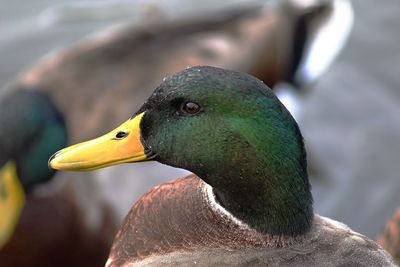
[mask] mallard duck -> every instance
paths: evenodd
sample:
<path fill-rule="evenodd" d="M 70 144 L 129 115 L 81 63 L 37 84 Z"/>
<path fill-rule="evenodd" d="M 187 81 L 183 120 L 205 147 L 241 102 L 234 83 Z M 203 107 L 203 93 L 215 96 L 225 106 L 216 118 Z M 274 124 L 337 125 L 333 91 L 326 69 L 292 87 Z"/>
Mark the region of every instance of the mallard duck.
<path fill-rule="evenodd" d="M 303 65 L 302 60 L 309 57 L 309 48 L 317 36 L 327 37 L 324 33 L 325 22 L 330 21 L 331 10 L 335 10 L 330 2 L 311 2 L 304 6 L 292 4 L 293 1 L 284 1 L 264 6 L 238 8 L 209 13 L 205 16 L 194 16 L 148 22 L 123 27 L 104 30 L 97 34 L 86 38 L 77 44 L 47 56 L 33 65 L 18 77 L 14 84 L 38 88 L 51 96 L 56 105 L 62 112 L 68 126 L 70 141 L 74 143 L 98 135 L 114 126 L 115 121 L 121 121 L 132 111 L 139 107 L 161 79 L 166 75 L 172 74 L 188 66 L 199 65 L 212 65 L 250 73 L 262 80 L 271 88 L 283 81 L 294 82 L 294 76 Z M 132 202 L 137 200 L 142 194 L 155 185 L 184 173 L 158 165 L 158 174 L 154 167 L 149 172 L 141 172 L 137 167 L 133 171 L 128 168 L 113 168 L 94 173 L 85 173 L 73 182 L 81 188 L 85 186 L 96 192 L 96 199 L 103 197 L 117 214 L 117 220 L 121 222 Z M 281 89 L 280 95 L 289 106 L 297 107 L 298 102 L 293 103 L 292 94 L 284 94 Z M 155 178 L 131 180 L 132 175 Z M 118 195 L 111 193 L 110 185 L 118 190 Z M 110 105 L 113 101 L 118 101 L 118 106 Z M 112 180 L 107 179 L 108 176 L 119 177 Z M 341 39 L 335 34 L 334 42 Z M 306 85 L 296 80 L 296 85 Z M 317 164 L 313 164 L 313 169 L 319 169 Z M 125 189 L 134 187 L 135 191 Z"/>
<path fill-rule="evenodd" d="M 102 137 L 66 148 L 53 155 L 48 162 L 53 169 L 76 171 L 91 170 L 122 163 L 156 160 L 164 164 L 190 170 L 193 174 L 156 187 L 146 194 L 132 207 L 116 237 L 106 266 L 127 266 L 131 264 L 143 266 L 163 265 L 180 266 L 198 265 L 203 266 L 239 265 L 268 266 L 342 266 L 349 265 L 372 266 L 394 266 L 392 259 L 380 246 L 366 237 L 353 231 L 339 222 L 314 214 L 306 164 L 306 154 L 301 133 L 294 119 L 269 88 L 252 76 L 243 73 L 205 66 L 186 69 L 164 80 L 151 96 L 133 116 L 119 127 Z"/>
<path fill-rule="evenodd" d="M 54 176 L 54 170 L 49 169 L 46 165 L 47 159 L 53 153 L 67 144 L 67 138 L 66 127 L 62 118 L 59 112 L 46 95 L 39 92 L 22 90 L 14 90 L 11 92 L 6 92 L 4 97 L 0 98 L 0 206 L 0 216 L 2 219 L 0 222 L 0 248 L 3 247 L 11 236 L 18 221 L 24 205 L 25 199 L 25 192 L 30 193 L 36 185 L 49 181 Z"/>
<path fill-rule="evenodd" d="M 9 88 L 2 92 L 0 99 L 0 228 L 0 266 L 96 266 L 105 260 L 109 249 L 110 241 L 107 229 L 101 229 L 102 236 L 89 228 L 82 215 L 82 208 L 75 198 L 74 192 L 70 187 L 70 183 L 54 184 L 54 170 L 48 168 L 48 158 L 56 151 L 67 145 L 68 137 L 66 126 L 62 115 L 54 104 L 51 98 L 44 93 L 32 88 Z M 108 217 L 108 228 L 114 229 L 112 220 Z M 47 187 L 46 194 L 43 194 L 43 186 Z M 78 258 L 83 258 L 80 263 L 76 263 Z"/>
<path fill-rule="evenodd" d="M 379 244 L 391 254 L 398 264 L 400 264 L 400 208 L 395 211 L 393 215 L 389 220 L 386 225 L 384 231 L 379 237 L 377 241 Z"/>
<path fill-rule="evenodd" d="M 276 94 L 282 103 L 288 108 L 292 115 L 296 120 L 301 113 L 302 96 L 298 91 L 305 91 L 311 87 L 329 67 L 342 49 L 346 42 L 352 29 L 354 17 L 351 1 L 346 0 L 316 1 L 288 0 L 283 2 L 282 15 L 288 22 L 290 34 L 291 38 L 287 40 L 291 46 L 286 53 L 289 55 L 289 63 L 283 79 L 280 80 L 281 84 L 277 87 Z"/>

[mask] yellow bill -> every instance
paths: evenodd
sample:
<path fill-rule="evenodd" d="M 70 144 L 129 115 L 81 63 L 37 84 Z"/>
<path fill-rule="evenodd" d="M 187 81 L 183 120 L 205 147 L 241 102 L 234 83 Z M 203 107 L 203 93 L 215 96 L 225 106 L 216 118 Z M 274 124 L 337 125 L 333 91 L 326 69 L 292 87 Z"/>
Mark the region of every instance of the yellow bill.
<path fill-rule="evenodd" d="M 151 159 L 152 156 L 146 151 L 140 140 L 140 122 L 144 114 L 144 112 L 127 121 L 112 131 L 98 138 L 92 140 L 68 147 L 59 151 L 52 156 L 49 161 L 49 166 L 54 169 L 73 171 L 85 171 L 97 169 L 109 166 L 123 163 L 144 161 Z"/>
<path fill-rule="evenodd" d="M 25 200 L 25 195 L 23 187 L 18 178 L 16 169 L 16 165 L 11 161 L 6 163 L 0 171 L 0 249 L 5 245 L 12 235 L 18 222 L 24 206 Z"/>

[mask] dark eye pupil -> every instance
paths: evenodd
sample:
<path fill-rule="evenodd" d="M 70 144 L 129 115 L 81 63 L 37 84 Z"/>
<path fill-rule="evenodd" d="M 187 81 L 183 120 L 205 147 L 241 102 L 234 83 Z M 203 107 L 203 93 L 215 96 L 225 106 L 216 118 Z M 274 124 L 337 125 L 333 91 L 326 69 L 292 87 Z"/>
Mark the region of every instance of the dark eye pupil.
<path fill-rule="evenodd" d="M 187 113 L 192 115 L 198 113 L 200 110 L 200 106 L 197 104 L 193 102 L 188 102 L 183 105 L 183 111 L 185 111 Z"/>
<path fill-rule="evenodd" d="M 123 138 L 128 134 L 125 132 L 119 131 L 121 132 L 119 132 L 116 134 L 116 138 Z"/>

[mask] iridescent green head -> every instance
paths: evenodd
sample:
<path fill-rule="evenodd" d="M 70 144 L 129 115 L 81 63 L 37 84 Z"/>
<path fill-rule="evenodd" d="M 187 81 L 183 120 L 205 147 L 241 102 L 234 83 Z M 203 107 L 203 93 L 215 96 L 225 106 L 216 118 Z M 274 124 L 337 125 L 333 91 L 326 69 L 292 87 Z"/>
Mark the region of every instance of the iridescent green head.
<path fill-rule="evenodd" d="M 104 146 L 113 147 L 125 143 L 123 147 L 130 147 L 134 156 L 130 158 L 124 153 L 124 162 L 132 162 L 147 159 L 153 159 L 165 164 L 190 170 L 213 187 L 219 202 L 234 215 L 258 230 L 273 234 L 295 235 L 303 233 L 310 228 L 313 216 L 312 207 L 312 199 L 307 173 L 306 155 L 302 137 L 296 122 L 270 89 L 257 79 L 247 74 L 213 67 L 203 66 L 189 68 L 164 80 L 133 118 L 119 128 L 102 137 L 101 142 L 90 141 L 97 152 Z M 90 168 L 106 166 L 121 162 L 116 153 L 110 153 L 110 159 L 85 159 L 81 154 L 92 149 L 86 144 L 63 150 L 55 156 L 52 166 L 62 169 L 84 170 Z M 131 137 L 133 132 L 139 132 L 141 146 L 133 145 L 126 141 Z M 132 128 L 126 126 L 131 122 Z"/>
<path fill-rule="evenodd" d="M 32 190 L 35 185 L 48 181 L 54 175 L 54 171 L 48 168 L 47 162 L 50 155 L 67 144 L 67 133 L 65 124 L 62 117 L 48 96 L 37 91 L 31 90 L 16 89 L 0 99 L 0 167 L 12 160 L 16 166 L 19 178 L 26 192 Z"/>
<path fill-rule="evenodd" d="M 0 249 L 7 243 L 13 232 L 19 220 L 20 215 L 24 206 L 25 197 L 25 193 L 30 191 L 38 184 L 48 181 L 54 175 L 54 171 L 49 169 L 47 165 L 47 160 L 50 155 L 67 143 L 67 136 L 64 122 L 60 114 L 47 96 L 41 93 L 35 91 L 18 89 L 12 91 L 4 92 L 0 100 L 0 219 Z"/>

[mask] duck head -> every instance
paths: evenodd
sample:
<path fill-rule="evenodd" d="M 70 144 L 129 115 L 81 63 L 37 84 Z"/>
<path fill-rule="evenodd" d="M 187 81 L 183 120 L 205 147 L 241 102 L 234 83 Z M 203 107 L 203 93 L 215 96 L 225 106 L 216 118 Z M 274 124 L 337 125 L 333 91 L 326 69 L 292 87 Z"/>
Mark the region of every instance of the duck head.
<path fill-rule="evenodd" d="M 21 214 L 24 204 L 25 194 L 31 192 L 36 185 L 46 182 L 52 178 L 54 174 L 54 170 L 50 170 L 47 166 L 47 158 L 56 151 L 67 144 L 67 134 L 65 125 L 61 115 L 51 101 L 48 96 L 33 90 L 16 89 L 3 96 L 0 100 L 0 212 L 0 248 L 6 243 L 11 236 Z"/>
<path fill-rule="evenodd" d="M 219 203 L 235 216 L 260 231 L 274 234 L 297 235 L 308 230 L 312 222 L 312 201 L 306 168 L 306 159 L 302 136 L 295 121 L 269 88 L 256 78 L 246 74 L 213 67 L 202 66 L 189 68 L 165 79 L 133 117 L 116 129 L 99 138 L 61 150 L 50 159 L 49 163 L 52 168 L 63 170 L 90 170 L 125 162 L 135 162 L 147 160 L 155 160 L 168 165 L 186 169 L 196 174 L 212 187 Z"/>

